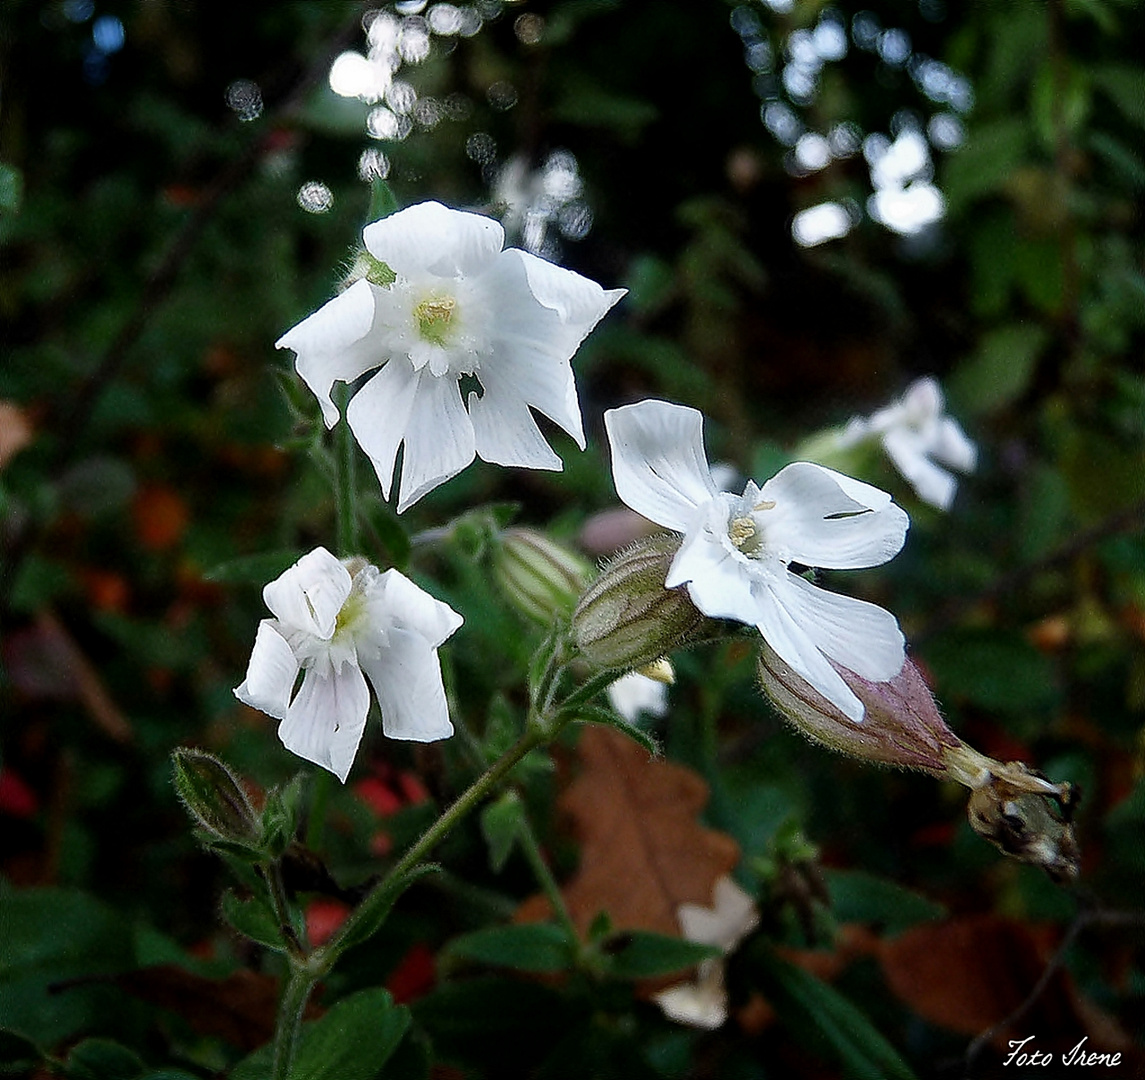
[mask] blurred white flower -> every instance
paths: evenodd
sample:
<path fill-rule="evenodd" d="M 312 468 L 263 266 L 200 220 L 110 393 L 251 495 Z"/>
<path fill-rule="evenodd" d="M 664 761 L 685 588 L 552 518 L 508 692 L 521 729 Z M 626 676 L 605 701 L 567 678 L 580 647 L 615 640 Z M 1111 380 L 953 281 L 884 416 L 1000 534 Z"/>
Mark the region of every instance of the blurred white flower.
<path fill-rule="evenodd" d="M 588 279 L 517 249 L 502 250 L 504 233 L 497 221 L 426 201 L 366 226 L 363 237 L 370 265 L 366 275 L 282 337 L 276 346 L 295 350 L 297 371 L 318 398 L 328 427 L 339 419 L 330 395 L 334 380 L 351 381 L 379 369 L 352 398 L 346 414 L 357 441 L 373 462 L 385 498 L 389 496 L 398 447 L 405 444 L 397 508 L 399 512 L 470 464 L 475 455 L 498 464 L 557 470 L 563 465 L 546 441 L 530 411 L 531 406 L 569 433 L 583 450 L 585 441 L 570 359 L 586 335 L 625 291 L 606 291 Z M 460 386 L 464 376 L 472 385 L 465 401 Z"/>
<path fill-rule="evenodd" d="M 363 734 L 370 702 L 367 676 L 380 704 L 384 733 L 391 738 L 425 742 L 446 738 L 452 733 L 436 649 L 462 624 L 462 617 L 395 570 L 381 571 L 359 559 L 342 562 L 321 546 L 300 560 L 264 588 L 264 601 L 276 617 L 261 621 L 244 682 L 233 691 L 239 700 L 280 720 L 279 735 L 285 746 L 300 757 L 324 767 L 345 781 Z M 297 693 L 293 692 L 300 669 L 304 675 Z"/>
<path fill-rule="evenodd" d="M 770 646 L 791 668 L 855 722 L 861 722 L 865 709 L 832 665 L 832 661 L 873 682 L 890 680 L 903 668 L 905 643 L 895 617 L 874 604 L 824 591 L 788 568 L 792 562 L 829 569 L 852 569 L 880 565 L 901 550 L 910 520 L 885 492 L 813 463 L 799 462 L 788 465 L 761 487 L 749 480 L 742 496 L 720 492 L 712 481 L 704 452 L 701 414 L 693 409 L 651 399 L 605 413 L 616 491 L 628 506 L 660 525 L 685 535 L 664 582 L 669 589 L 685 585 L 694 605 L 709 617 L 733 619 L 757 627 Z"/>
<path fill-rule="evenodd" d="M 950 508 L 957 489 L 957 479 L 941 465 L 969 474 L 976 468 L 977 450 L 956 420 L 943 414 L 944 398 L 940 385 L 933 377 L 924 377 L 913 382 L 901 399 L 865 418 L 854 417 L 839 436 L 840 447 L 847 448 L 877 437 L 894 465 L 922 500 L 943 510 Z"/>
<path fill-rule="evenodd" d="M 667 710 L 667 684 L 663 681 L 651 678 L 637 671 L 633 671 L 624 675 L 609 685 L 607 692 L 612 707 L 629 723 L 636 723 L 642 713 L 647 713 L 654 717 L 664 716 Z"/>
<path fill-rule="evenodd" d="M 684 937 L 690 941 L 717 947 L 727 956 L 759 925 L 759 914 L 752 897 L 729 877 L 725 875 L 716 882 L 713 892 L 714 904 L 711 908 L 689 903 L 680 904 L 676 912 Z M 718 1028 L 727 1018 L 727 994 L 724 984 L 724 960 L 713 958 L 700 963 L 695 978 L 655 994 L 654 999 L 668 1017 L 680 1023 L 708 1030 Z"/>

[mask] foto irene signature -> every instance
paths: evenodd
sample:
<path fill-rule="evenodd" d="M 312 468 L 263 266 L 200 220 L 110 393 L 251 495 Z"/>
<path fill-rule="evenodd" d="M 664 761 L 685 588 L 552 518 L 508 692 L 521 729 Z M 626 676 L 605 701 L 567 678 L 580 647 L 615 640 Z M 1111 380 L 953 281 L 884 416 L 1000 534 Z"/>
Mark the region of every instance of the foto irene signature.
<path fill-rule="evenodd" d="M 1120 1065 L 1122 1053 L 1089 1051 L 1084 1048 L 1089 1036 L 1085 1036 L 1072 1049 L 1060 1055 L 1060 1064 L 1065 1065 L 1093 1066 L 1102 1065 L 1109 1067 Z M 1012 1049 L 1002 1064 L 1006 1066 L 1013 1064 L 1020 1066 L 1047 1066 L 1053 1063 L 1055 1055 L 1048 1051 L 1041 1051 L 1031 1047 L 1027 1051 L 1026 1046 L 1032 1043 L 1035 1037 L 1031 1036 L 1021 1040 L 1010 1040 L 1007 1045 Z"/>

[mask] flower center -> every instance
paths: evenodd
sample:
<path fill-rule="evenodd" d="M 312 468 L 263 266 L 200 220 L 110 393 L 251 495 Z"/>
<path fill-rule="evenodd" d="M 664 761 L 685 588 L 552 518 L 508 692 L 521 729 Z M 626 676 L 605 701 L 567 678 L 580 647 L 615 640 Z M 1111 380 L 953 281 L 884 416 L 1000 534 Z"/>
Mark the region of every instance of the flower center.
<path fill-rule="evenodd" d="M 421 337 L 432 344 L 444 347 L 448 342 L 457 305 L 456 298 L 447 294 L 428 296 L 414 307 L 413 312 Z"/>

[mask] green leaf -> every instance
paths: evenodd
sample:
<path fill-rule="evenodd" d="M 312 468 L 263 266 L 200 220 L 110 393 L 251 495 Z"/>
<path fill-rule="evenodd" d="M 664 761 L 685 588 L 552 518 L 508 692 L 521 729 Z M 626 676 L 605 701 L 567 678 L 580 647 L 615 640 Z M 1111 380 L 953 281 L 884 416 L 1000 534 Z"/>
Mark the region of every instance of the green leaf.
<path fill-rule="evenodd" d="M 526 924 L 489 927 L 454 938 L 442 949 L 441 958 L 447 962 L 462 960 L 499 967 L 532 972 L 554 972 L 566 970 L 573 965 L 575 958 L 575 946 L 561 927 L 545 923 Z"/>
<path fill-rule="evenodd" d="M 639 744 L 643 748 L 653 757 L 660 756 L 661 749 L 656 739 L 647 732 L 627 721 L 611 708 L 601 705 L 586 704 L 578 707 L 575 711 L 576 719 L 588 723 L 596 723 L 613 728 Z"/>
<path fill-rule="evenodd" d="M 966 143 L 957 152 L 945 158 L 941 185 L 955 214 L 980 197 L 997 191 L 1009 181 L 1014 169 L 1025 157 L 1030 139 L 1030 126 L 1024 117 L 1008 117 L 974 126 Z"/>
<path fill-rule="evenodd" d="M 380 177 L 375 177 L 371 184 L 371 200 L 368 215 L 368 222 L 375 222 L 390 215 L 398 209 L 398 202 L 390 186 L 386 180 Z"/>
<path fill-rule="evenodd" d="M 203 574 L 204 580 L 225 584 L 248 584 L 262 586 L 275 579 L 302 557 L 303 553 L 297 549 L 282 549 L 273 551 L 238 557 L 213 566 Z"/>
<path fill-rule="evenodd" d="M 957 697 L 986 709 L 1015 712 L 1044 710 L 1053 707 L 1060 694 L 1053 662 L 1020 635 L 992 629 L 967 629 L 947 632 L 925 646 L 925 657 L 933 671 L 942 695 Z"/>
<path fill-rule="evenodd" d="M 949 384 L 950 396 L 957 410 L 972 413 L 994 412 L 1008 405 L 1024 393 L 1032 379 L 1037 361 L 1047 341 L 1048 334 L 1045 327 L 1031 323 L 1016 323 L 995 329 L 983 336 L 978 352 L 967 360 L 956 372 Z"/>
<path fill-rule="evenodd" d="M 241 899 L 230 889 L 223 894 L 221 905 L 222 916 L 239 933 L 266 947 L 279 951 L 284 951 L 285 947 L 279 923 L 270 907 L 257 898 Z"/>
<path fill-rule="evenodd" d="M 0 1076 L 17 1075 L 22 1076 L 32 1071 L 33 1067 L 41 1061 L 42 1055 L 35 1043 L 13 1032 L 0 1029 Z"/>
<path fill-rule="evenodd" d="M 66 993 L 53 992 L 52 986 L 70 979 L 121 973 L 135 966 L 131 923 L 121 915 L 83 892 L 48 888 L 14 890 L 0 887 L 0 1026 L 43 1046 L 55 1045 L 83 1030 L 97 1030 L 123 1010 L 122 997 L 110 983 L 95 981 L 69 989 Z"/>
<path fill-rule="evenodd" d="M 145 1069 L 143 1062 L 133 1051 L 109 1039 L 89 1038 L 76 1045 L 69 1054 L 66 1065 L 66 1074 L 70 1080 L 135 1080 Z"/>
<path fill-rule="evenodd" d="M 1145 127 L 1145 74 L 1138 65 L 1104 64 L 1093 68 L 1091 74 L 1094 85 L 1104 93 L 1114 103 L 1127 119 L 1141 127 Z"/>
<path fill-rule="evenodd" d="M 411 548 L 409 536 L 393 508 L 379 498 L 373 495 L 359 498 L 359 507 L 366 530 L 371 534 L 377 546 L 381 548 L 390 565 L 403 572 L 408 565 Z"/>
<path fill-rule="evenodd" d="M 758 971 L 761 989 L 782 1020 L 789 1025 L 795 1037 L 818 1052 L 826 1051 L 840 1063 L 849 1075 L 866 1080 L 918 1080 L 894 1048 L 850 1000 L 805 970 L 788 963 L 768 951 Z"/>
<path fill-rule="evenodd" d="M 689 969 L 705 960 L 719 957 L 722 953 L 717 947 L 693 942 L 680 938 L 642 931 L 624 934 L 604 943 L 603 950 L 610 955 L 609 972 L 618 978 L 631 979 L 651 978 Z"/>
<path fill-rule="evenodd" d="M 839 922 L 862 922 L 878 925 L 888 934 L 896 934 L 920 922 L 941 918 L 948 914 L 945 907 L 893 882 L 862 871 L 829 870 L 824 871 L 827 881 L 832 913 Z"/>
<path fill-rule="evenodd" d="M 395 1005 L 389 991 L 376 988 L 357 992 L 333 1005 L 322 1018 L 302 1025 L 296 1057 L 290 1073 L 291 1080 L 374 1080 L 398 1046 L 409 1027 L 410 1013 L 406 1007 Z M 245 1058 L 231 1071 L 230 1080 L 270 1080 L 273 1046 L 266 1045 Z"/>
<path fill-rule="evenodd" d="M 273 857 L 280 856 L 297 835 L 299 827 L 306 774 L 298 773 L 284 787 L 271 789 L 267 796 L 262 816 L 263 835 L 262 840 L 265 850 Z"/>
<path fill-rule="evenodd" d="M 437 864 L 430 863 L 416 866 L 400 877 L 390 882 L 383 893 L 370 895 L 350 917 L 344 937 L 337 938 L 341 953 L 369 939 L 381 927 L 398 898 L 417 880 L 426 874 L 436 872 L 440 869 Z"/>
<path fill-rule="evenodd" d="M 507 791 L 496 800 L 485 807 L 480 816 L 481 830 L 488 846 L 491 870 L 495 873 L 501 873 L 521 832 L 524 820 L 524 807 L 516 791 Z"/>
<path fill-rule="evenodd" d="M 0 163 L 0 212 L 6 212 L 15 213 L 19 211 L 23 198 L 23 174 L 16 166 Z"/>

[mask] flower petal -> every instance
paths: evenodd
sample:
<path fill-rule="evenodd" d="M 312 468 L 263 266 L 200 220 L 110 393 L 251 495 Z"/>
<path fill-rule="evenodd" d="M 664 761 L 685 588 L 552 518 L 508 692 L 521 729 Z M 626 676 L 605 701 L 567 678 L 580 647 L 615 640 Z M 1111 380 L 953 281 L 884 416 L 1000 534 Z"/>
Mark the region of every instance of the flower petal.
<path fill-rule="evenodd" d="M 290 348 L 297 354 L 296 365 L 299 374 L 319 401 L 327 427 L 332 427 L 338 420 L 338 410 L 331 400 L 330 391 L 335 380 L 352 381 L 385 360 L 370 335 L 375 315 L 375 288 L 364 279 L 355 283 L 282 336 L 276 343 L 276 348 Z"/>
<path fill-rule="evenodd" d="M 433 648 L 439 646 L 463 624 L 463 618 L 447 604 L 435 598 L 397 570 L 389 569 L 380 575 L 377 582 L 367 593 L 366 602 L 370 611 L 370 625 L 387 629 L 394 627 L 420 634 Z"/>
<path fill-rule="evenodd" d="M 484 395 L 480 397 L 474 392 L 469 395 L 469 414 L 474 430 L 476 452 L 483 460 L 500 465 L 559 471 L 563 468 L 562 460 L 547 443 L 520 392 L 518 384 L 494 368 L 482 372 Z"/>
<path fill-rule="evenodd" d="M 449 376 L 438 377 L 423 371 L 413 401 L 405 431 L 404 442 L 405 446 L 397 509 L 401 513 L 425 494 L 461 471 L 472 461 L 475 455 L 475 439 L 473 425 L 461 399 L 458 380 Z"/>
<path fill-rule="evenodd" d="M 882 445 L 897 470 L 911 485 L 922 500 L 943 510 L 949 509 L 957 489 L 957 481 L 951 474 L 937 465 L 925 456 L 917 435 L 905 429 L 895 429 L 883 436 Z"/>
<path fill-rule="evenodd" d="M 759 604 L 753 589 L 754 578 L 746 559 L 734 550 L 726 539 L 727 507 L 721 500 L 715 500 L 693 517 L 698 519 L 688 529 L 683 543 L 673 559 L 665 583 L 666 589 L 686 585 L 692 601 L 700 611 L 712 618 L 728 618 L 750 625 L 758 624 Z"/>
<path fill-rule="evenodd" d="M 501 251 L 504 241 L 504 230 L 496 220 L 480 215 L 451 209 L 431 201 L 417 204 L 366 226 L 363 233 L 364 245 L 374 257 L 384 262 L 399 276 L 407 278 L 428 272 L 439 277 L 452 278 L 477 273 Z"/>
<path fill-rule="evenodd" d="M 820 650 L 837 663 L 865 679 L 874 682 L 886 682 L 900 673 L 905 659 L 903 634 L 894 615 L 879 606 L 850 596 L 833 593 L 818 587 L 799 576 L 789 573 L 775 591 L 781 603 Z"/>
<path fill-rule="evenodd" d="M 394 628 L 387 635 L 387 646 L 374 658 L 363 657 L 362 663 L 381 705 L 384 733 L 389 738 L 427 742 L 449 737 L 454 731 L 449 719 L 439 660 L 434 647 L 420 634 L 414 631 Z"/>
<path fill-rule="evenodd" d="M 340 672 L 323 674 L 316 669 L 307 670 L 301 687 L 279 728 L 279 736 L 286 748 L 301 757 L 331 771 L 345 783 L 363 734 L 369 708 L 369 691 L 361 670 L 355 664 L 344 664 Z"/>
<path fill-rule="evenodd" d="M 977 464 L 977 447 L 967 436 L 957 421 L 950 417 L 946 417 L 941 420 L 933 449 L 933 453 L 937 460 L 962 472 L 973 472 Z"/>
<path fill-rule="evenodd" d="M 575 382 L 569 361 L 592 328 L 624 293 L 624 289 L 607 292 L 590 280 L 514 248 L 502 253 L 482 280 L 482 287 L 496 306 L 496 315 L 492 324 L 494 356 L 483 364 L 479 376 L 484 384 L 495 367 L 502 386 L 513 386 L 515 396 L 542 412 L 569 433 L 582 449 L 586 446 Z"/>
<path fill-rule="evenodd" d="M 684 532 L 697 507 L 711 501 L 718 493 L 711 478 L 703 445 L 703 416 L 698 410 L 657 400 L 647 400 L 607 411 L 604 418 L 612 452 L 613 475 L 618 496 L 630 507 L 656 523 L 679 532 Z"/>
<path fill-rule="evenodd" d="M 647 712 L 650 716 L 659 717 L 665 715 L 667 708 L 667 686 L 636 671 L 631 671 L 611 683 L 607 689 L 609 701 L 615 711 L 629 723 L 637 723 L 641 713 Z"/>
<path fill-rule="evenodd" d="M 336 618 L 351 590 L 351 577 L 346 567 L 325 548 L 319 547 L 303 557 L 276 579 L 265 586 L 263 592 L 264 602 L 286 628 L 302 630 L 328 641 L 334 633 Z"/>
<path fill-rule="evenodd" d="M 842 679 L 799 622 L 799 617 L 788 611 L 776 595 L 772 594 L 769 601 L 760 605 L 760 618 L 757 625 L 764 638 L 778 656 L 815 689 L 853 721 L 860 724 L 864 715 L 863 705 Z"/>
<path fill-rule="evenodd" d="M 347 409 L 347 419 L 358 443 L 371 460 L 377 474 L 384 498 L 389 499 L 397 450 L 406 434 L 422 374 L 414 371 L 406 360 L 399 358 L 389 362 L 355 394 Z"/>
<path fill-rule="evenodd" d="M 234 690 L 235 696 L 242 702 L 280 720 L 285 717 L 299 669 L 299 665 L 288 643 L 277 630 L 272 620 L 261 620 L 244 682 Z"/>
<path fill-rule="evenodd" d="M 775 503 L 774 507 L 760 511 L 756 518 L 765 530 L 768 542 L 786 547 L 789 557 L 810 566 L 838 569 L 850 569 L 879 565 L 891 559 L 902 547 L 909 524 L 908 514 L 892 502 L 889 493 L 813 463 L 797 462 L 785 467 L 761 488 L 761 502 Z"/>

